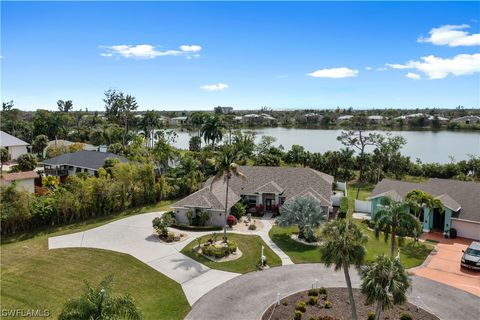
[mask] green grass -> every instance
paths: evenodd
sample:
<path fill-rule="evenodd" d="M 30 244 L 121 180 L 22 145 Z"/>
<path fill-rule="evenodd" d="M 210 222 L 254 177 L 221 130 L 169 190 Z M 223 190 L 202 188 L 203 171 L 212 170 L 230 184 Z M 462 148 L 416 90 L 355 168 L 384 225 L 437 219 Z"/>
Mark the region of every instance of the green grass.
<path fill-rule="evenodd" d="M 294 263 L 316 263 L 321 262 L 318 247 L 302 244 L 290 238 L 290 234 L 299 231 L 296 227 L 283 228 L 278 226 L 274 226 L 269 233 L 270 238 L 289 256 Z M 401 261 L 407 269 L 420 265 L 430 253 L 433 248 L 432 244 L 422 243 L 414 246 L 413 241 L 406 239 L 401 246 Z M 390 238 L 386 243 L 382 235 L 377 239 L 373 231 L 369 230 L 365 224 L 358 222 L 358 225 L 362 228 L 368 239 L 366 246 L 367 253 L 365 258 L 366 262 L 372 261 L 378 255 L 383 254 L 390 255 Z"/>
<path fill-rule="evenodd" d="M 49 309 L 52 319 L 57 317 L 67 299 L 80 296 L 85 280 L 94 285 L 98 284 L 103 278 L 110 274 L 114 275 L 113 292 L 119 294 L 130 293 L 142 311 L 145 319 L 183 319 L 189 309 L 189 305 L 180 285 L 138 260 L 128 255 L 104 250 L 80 248 L 48 250 L 47 237 L 85 230 L 136 212 L 130 212 L 100 221 L 96 219 L 86 222 L 59 228 L 46 230 L 35 235 L 30 234 L 28 239 L 19 241 L 12 237 L 1 248 L 1 277 L 0 281 L 2 309 Z M 162 203 L 157 206 L 143 207 L 144 212 L 160 208 L 166 203 Z"/>
<path fill-rule="evenodd" d="M 374 186 L 373 184 L 365 183 L 357 183 L 353 184 L 348 184 L 347 188 L 347 192 L 349 208 L 347 216 L 349 218 L 351 218 L 355 207 L 355 200 L 357 196 L 357 191 L 358 193 L 358 200 L 366 200 L 372 190 L 373 190 Z"/>
<path fill-rule="evenodd" d="M 197 240 L 193 240 L 180 252 L 203 264 L 211 268 L 225 271 L 241 273 L 245 273 L 258 270 L 257 266 L 260 259 L 262 244 L 264 247 L 264 254 L 267 259 L 267 264 L 271 267 L 281 265 L 281 260 L 265 243 L 259 236 L 234 234 L 228 233 L 228 240 L 234 240 L 242 253 L 242 255 L 239 259 L 223 262 L 214 262 L 195 252 L 193 248 L 198 245 Z M 207 241 L 211 237 L 209 235 L 201 237 L 202 243 Z M 220 233 L 217 239 L 221 239 Z"/>

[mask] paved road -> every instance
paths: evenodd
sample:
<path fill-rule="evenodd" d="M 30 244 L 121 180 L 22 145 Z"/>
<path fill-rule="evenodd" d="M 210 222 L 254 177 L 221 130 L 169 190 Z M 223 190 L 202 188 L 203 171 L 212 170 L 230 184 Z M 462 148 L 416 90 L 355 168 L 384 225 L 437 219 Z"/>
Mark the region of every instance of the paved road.
<path fill-rule="evenodd" d="M 281 297 L 310 288 L 317 278 L 320 286 L 331 287 L 345 287 L 345 282 L 343 272 L 335 272 L 331 269 L 326 268 L 320 264 L 301 264 L 284 266 L 270 269 L 266 271 L 249 273 L 235 278 L 213 289 L 195 303 L 186 318 L 190 320 L 213 320 L 217 319 L 242 320 L 259 319 L 263 313 L 277 298 L 277 293 L 281 293 Z M 413 288 L 409 295 L 409 301 L 436 315 L 441 319 L 452 320 L 463 320 L 476 319 L 480 313 L 480 301 L 478 297 L 468 293 L 421 277 L 413 276 L 412 281 Z M 354 270 L 350 270 L 353 286 L 358 287 L 360 283 L 358 273 Z"/>

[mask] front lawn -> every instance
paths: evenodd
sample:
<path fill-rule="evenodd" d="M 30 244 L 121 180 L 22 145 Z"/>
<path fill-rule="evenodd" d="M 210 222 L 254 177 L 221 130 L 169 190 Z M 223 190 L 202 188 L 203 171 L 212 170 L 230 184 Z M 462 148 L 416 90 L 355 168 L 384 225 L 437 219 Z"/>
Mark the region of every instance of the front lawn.
<path fill-rule="evenodd" d="M 321 262 L 320 255 L 318 247 L 302 244 L 290 238 L 290 234 L 299 231 L 296 227 L 283 228 L 278 226 L 273 226 L 269 233 L 270 238 L 289 256 L 294 263 L 316 263 Z M 433 247 L 430 243 L 421 243 L 415 246 L 412 240 L 407 240 L 400 246 L 401 254 L 401 261 L 407 269 L 420 265 L 430 253 Z M 373 231 L 369 230 L 365 224 L 357 222 L 369 239 L 366 245 L 367 254 L 366 255 L 366 261 L 372 261 L 377 255 L 384 254 L 390 255 L 390 238 L 386 243 L 382 234 L 377 240 Z"/>
<path fill-rule="evenodd" d="M 259 236 L 253 235 L 245 235 L 228 233 L 228 239 L 236 242 L 238 247 L 242 253 L 241 257 L 235 260 L 222 262 L 215 262 L 208 259 L 194 251 L 193 248 L 198 245 L 198 241 L 194 240 L 187 245 L 181 252 L 185 255 L 213 269 L 239 273 L 245 273 L 258 270 L 258 266 L 260 259 L 262 244 L 264 247 L 264 254 L 267 259 L 267 263 L 270 267 L 282 265 L 281 260 L 265 243 Z M 210 234 L 205 236 L 201 237 L 201 242 L 204 243 L 210 238 Z M 218 233 L 218 239 L 222 239 L 223 233 Z"/>

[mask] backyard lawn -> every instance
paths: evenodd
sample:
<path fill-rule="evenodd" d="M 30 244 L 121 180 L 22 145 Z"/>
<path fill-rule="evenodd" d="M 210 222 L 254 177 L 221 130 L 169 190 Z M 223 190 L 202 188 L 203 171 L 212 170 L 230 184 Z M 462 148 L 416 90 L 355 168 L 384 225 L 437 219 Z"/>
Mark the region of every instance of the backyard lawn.
<path fill-rule="evenodd" d="M 314 263 L 321 262 L 318 247 L 302 244 L 290 238 L 291 234 L 299 230 L 295 227 L 284 228 L 275 226 L 270 230 L 269 235 L 274 242 L 289 256 L 294 263 Z M 433 248 L 432 244 L 426 243 L 421 243 L 415 246 L 411 240 L 405 240 L 401 247 L 401 261 L 407 269 L 420 265 L 425 259 Z M 382 234 L 377 240 L 373 231 L 367 229 L 367 226 L 361 222 L 358 223 L 368 237 L 368 242 L 366 246 L 367 253 L 366 258 L 367 262 L 372 260 L 378 255 L 383 253 L 388 255 L 390 252 L 390 239 L 386 243 Z"/>
<path fill-rule="evenodd" d="M 189 309 L 189 305 L 180 285 L 172 280 L 129 255 L 96 249 L 79 248 L 48 250 L 47 237 L 89 229 L 126 215 L 116 215 L 100 221 L 96 219 L 91 221 L 58 228 L 54 231 L 45 229 L 41 234 L 34 234 L 23 235 L 29 239 L 19 241 L 14 238 L 5 239 L 1 247 L 1 293 L 2 309 L 48 309 L 53 319 L 57 317 L 67 299 L 77 297 L 81 294 L 84 281 L 88 281 L 93 285 L 97 285 L 107 275 L 114 274 L 113 293 L 122 294 L 128 293 L 132 295 L 146 319 L 183 319 Z M 151 206 L 142 210 L 157 210 L 163 203 L 157 206 Z M 129 212 L 133 214 L 138 212 Z"/>
<path fill-rule="evenodd" d="M 251 235 L 244 235 L 228 233 L 228 239 L 235 241 L 242 254 L 240 258 L 235 260 L 222 262 L 214 262 L 195 252 L 191 249 L 198 245 L 198 240 L 193 240 L 180 252 L 203 264 L 211 268 L 225 271 L 241 273 L 245 273 L 258 270 L 257 266 L 260 260 L 261 250 L 262 244 L 264 247 L 264 254 L 267 259 L 267 264 L 271 267 L 281 265 L 281 260 L 265 243 L 259 236 Z M 209 235 L 201 237 L 202 243 L 206 242 L 210 237 Z M 222 234 L 218 234 L 218 239 L 221 239 Z"/>

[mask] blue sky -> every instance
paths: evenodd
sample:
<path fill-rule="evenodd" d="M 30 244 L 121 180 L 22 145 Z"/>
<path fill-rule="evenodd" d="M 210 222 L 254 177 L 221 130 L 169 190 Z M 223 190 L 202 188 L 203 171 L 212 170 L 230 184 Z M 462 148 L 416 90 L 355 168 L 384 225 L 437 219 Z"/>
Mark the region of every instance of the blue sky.
<path fill-rule="evenodd" d="M 218 105 L 228 105 L 239 109 L 267 107 L 278 108 L 333 108 L 337 107 L 371 108 L 480 106 L 480 20 L 480 6 L 478 2 L 458 3 L 434 2 L 412 3 L 375 2 L 347 3 L 308 2 L 304 3 L 269 2 L 265 3 L 149 2 L 1 2 L 1 93 L 3 101 L 14 99 L 16 107 L 26 110 L 41 108 L 55 109 L 57 99 L 72 99 L 76 109 L 103 110 L 102 96 L 106 89 L 115 88 L 136 96 L 141 109 L 175 110 L 194 109 L 210 109 Z"/>

